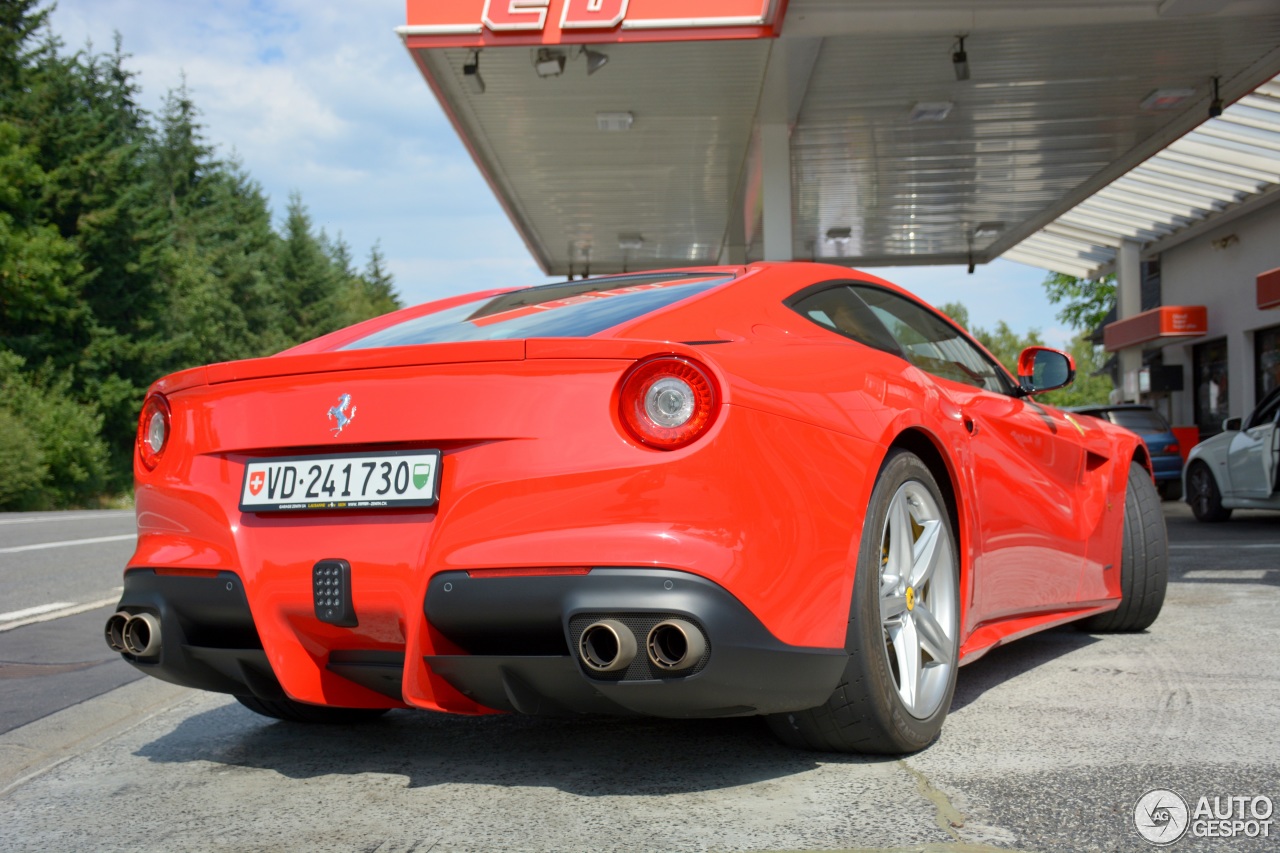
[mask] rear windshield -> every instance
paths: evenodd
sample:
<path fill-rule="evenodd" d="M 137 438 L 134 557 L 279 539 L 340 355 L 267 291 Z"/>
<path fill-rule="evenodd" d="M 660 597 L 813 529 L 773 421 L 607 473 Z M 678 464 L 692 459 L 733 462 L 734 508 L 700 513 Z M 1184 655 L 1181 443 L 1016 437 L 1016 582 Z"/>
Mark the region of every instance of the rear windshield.
<path fill-rule="evenodd" d="M 341 348 L 346 350 L 449 342 L 550 337 L 586 337 L 640 317 L 730 281 L 731 276 L 685 273 L 676 275 L 616 277 L 560 283 L 514 291 L 410 319 L 360 338 Z"/>
<path fill-rule="evenodd" d="M 1118 409 L 1109 411 L 1109 419 L 1114 423 L 1140 434 L 1166 433 L 1171 430 L 1161 415 L 1152 410 L 1142 409 Z"/>

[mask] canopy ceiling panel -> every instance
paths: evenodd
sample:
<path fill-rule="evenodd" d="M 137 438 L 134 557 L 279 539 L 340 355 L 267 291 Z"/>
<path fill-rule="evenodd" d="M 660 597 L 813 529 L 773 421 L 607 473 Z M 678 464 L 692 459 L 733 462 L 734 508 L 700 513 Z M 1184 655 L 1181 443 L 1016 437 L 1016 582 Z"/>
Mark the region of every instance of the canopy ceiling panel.
<path fill-rule="evenodd" d="M 1207 102 L 1213 75 L 1239 73 L 1280 46 L 1280 15 L 1262 18 L 1215 17 L 974 32 L 964 42 L 972 76 L 958 82 L 951 61 L 955 35 L 877 33 L 825 37 L 792 138 L 795 255 L 875 263 L 973 255 L 982 260 L 1026 223 L 1043 214 L 1104 170 L 1143 149 L 1171 123 L 1171 112 L 1139 108 L 1154 89 L 1193 89 L 1186 103 Z M 1125 216 L 1119 205 L 1152 209 L 1148 232 L 1181 225 L 1196 211 L 1196 200 L 1165 193 L 1152 198 L 1118 187 L 1100 207 Z M 1242 147 L 1238 165 L 1265 170 L 1250 146 L 1261 145 L 1255 138 L 1232 137 L 1218 142 Z M 912 120 L 915 104 L 948 104 L 947 115 L 940 121 Z M 796 0 L 787 16 L 803 15 L 809 7 L 831 7 L 829 0 Z"/>
<path fill-rule="evenodd" d="M 1153 254 L 1251 207 L 1274 201 L 1280 182 L 1280 78 L 1267 83 L 1123 176 L 1062 215 L 1057 221 L 1018 244 L 1005 257 L 1073 275 L 1093 278 L 1109 271 L 1114 264 L 1119 233 L 1146 245 L 1147 254 Z M 1066 222 L 1082 226 L 1077 233 L 1062 233 L 1059 227 Z"/>
<path fill-rule="evenodd" d="M 588 75 L 589 54 L 547 29 L 536 45 L 515 46 L 475 21 L 464 35 L 426 35 L 423 26 L 402 28 L 410 51 L 540 266 L 549 274 L 595 273 L 762 258 L 762 177 L 779 163 L 764 163 L 756 140 L 765 115 L 777 123 L 779 91 L 783 90 L 790 145 L 793 256 L 860 265 L 985 262 L 1001 255 L 1053 269 L 1092 274 L 1106 269 L 1123 238 L 1157 247 L 1268 192 L 1278 178 L 1277 99 L 1266 82 L 1280 73 L 1280 4 L 1272 0 L 791 0 L 751 4 L 782 30 L 777 39 L 685 31 L 678 41 L 626 42 L 627 29 L 574 36 L 608 61 Z M 1229 106 L 1224 117 L 1205 123 L 1215 77 Z M 963 33 L 970 78 L 960 81 L 951 57 Z M 552 77 L 535 72 L 538 50 L 551 50 Z M 1152 109 L 1149 97 L 1163 91 L 1165 109 Z M 551 21 L 564 0 L 547 0 Z"/>
<path fill-rule="evenodd" d="M 534 50 L 523 48 L 484 49 L 478 63 L 485 92 L 468 90 L 462 69 L 474 53 L 468 49 L 420 50 L 414 54 L 435 81 L 465 132 L 464 136 L 536 259 L 549 274 L 596 273 L 717 262 L 728 224 L 730 206 L 748 146 L 770 43 L 761 39 L 702 43 L 609 45 L 607 67 L 588 77 L 585 58 L 573 52 L 560 76 L 541 78 L 533 69 Z M 631 114 L 630 130 L 598 130 L 598 113 Z"/>

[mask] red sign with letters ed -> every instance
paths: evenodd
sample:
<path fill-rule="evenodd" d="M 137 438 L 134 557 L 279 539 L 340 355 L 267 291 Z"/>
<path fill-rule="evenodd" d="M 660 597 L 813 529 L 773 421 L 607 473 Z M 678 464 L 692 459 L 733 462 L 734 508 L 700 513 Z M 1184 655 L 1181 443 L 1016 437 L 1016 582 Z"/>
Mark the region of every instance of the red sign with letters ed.
<path fill-rule="evenodd" d="M 531 44 L 595 43 L 772 37 L 780 23 L 785 0 L 407 0 L 407 23 L 400 31 L 411 48 L 486 46 Z"/>

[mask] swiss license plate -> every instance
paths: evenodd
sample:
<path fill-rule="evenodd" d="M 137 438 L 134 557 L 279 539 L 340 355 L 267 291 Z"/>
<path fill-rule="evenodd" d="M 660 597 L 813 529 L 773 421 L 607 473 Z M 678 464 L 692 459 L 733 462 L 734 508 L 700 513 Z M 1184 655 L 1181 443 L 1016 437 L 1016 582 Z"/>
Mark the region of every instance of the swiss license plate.
<path fill-rule="evenodd" d="M 392 451 L 258 459 L 249 461 L 245 467 L 239 510 L 253 512 L 331 510 L 355 510 L 434 506 L 438 501 L 440 450 Z"/>

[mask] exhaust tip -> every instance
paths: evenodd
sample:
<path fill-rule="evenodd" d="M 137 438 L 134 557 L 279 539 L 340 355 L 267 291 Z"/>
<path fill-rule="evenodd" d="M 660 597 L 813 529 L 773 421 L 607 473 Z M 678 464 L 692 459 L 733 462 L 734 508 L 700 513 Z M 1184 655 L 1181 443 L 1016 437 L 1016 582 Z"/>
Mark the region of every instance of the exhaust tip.
<path fill-rule="evenodd" d="M 701 630 L 688 621 L 680 619 L 670 619 L 655 625 L 649 632 L 646 644 L 648 656 L 653 665 L 664 670 L 674 672 L 685 670 L 695 665 L 702 657 L 706 650 L 706 639 Z"/>
<path fill-rule="evenodd" d="M 635 658 L 638 650 L 635 636 L 627 626 L 617 620 L 605 619 L 593 623 L 585 628 L 579 640 L 579 652 L 581 661 L 590 669 L 597 672 L 616 672 L 626 669 Z"/>
<path fill-rule="evenodd" d="M 108 645 L 115 652 L 125 652 L 124 633 L 125 627 L 132 615 L 125 611 L 118 611 L 106 620 L 104 630 L 105 638 Z"/>
<path fill-rule="evenodd" d="M 131 616 L 125 625 L 122 637 L 125 652 L 137 657 L 152 657 L 159 654 L 161 646 L 161 627 L 158 619 L 150 613 L 142 613 Z"/>

